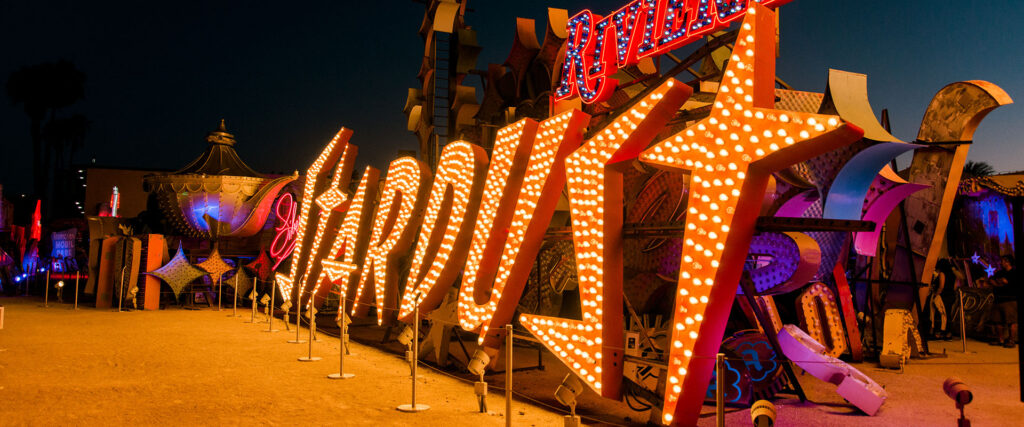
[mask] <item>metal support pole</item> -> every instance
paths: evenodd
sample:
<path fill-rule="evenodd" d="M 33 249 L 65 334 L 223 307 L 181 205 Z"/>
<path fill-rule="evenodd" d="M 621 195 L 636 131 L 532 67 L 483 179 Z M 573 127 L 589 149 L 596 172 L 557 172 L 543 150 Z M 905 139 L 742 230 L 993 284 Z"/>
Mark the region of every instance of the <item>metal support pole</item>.
<path fill-rule="evenodd" d="M 310 315 L 309 330 L 308 351 L 308 355 L 305 357 L 301 357 L 297 360 L 305 362 L 319 361 L 322 358 L 312 356 L 313 332 L 315 328 L 315 317 Z M 296 318 L 296 330 L 298 331 L 300 327 L 301 320 Z"/>
<path fill-rule="evenodd" d="M 221 311 L 222 303 L 222 284 L 221 277 L 217 277 L 218 297 L 218 302 L 217 311 Z"/>
<path fill-rule="evenodd" d="M 419 345 L 418 336 L 418 328 L 420 320 L 418 313 L 419 298 L 417 298 L 414 308 L 413 323 L 413 339 L 411 343 L 413 350 L 412 371 L 411 380 L 412 378 L 411 404 L 404 404 L 397 407 L 398 410 L 404 412 L 419 412 L 431 409 L 428 405 L 416 403 L 416 382 L 417 376 L 416 374 L 418 362 L 418 349 Z"/>
<path fill-rule="evenodd" d="M 724 391 L 725 383 L 724 379 L 725 363 L 725 357 L 724 353 L 718 353 L 716 359 L 716 419 L 718 427 L 725 427 L 724 412 Z"/>
<path fill-rule="evenodd" d="M 126 270 L 128 266 L 124 266 L 122 269 L 121 275 L 119 280 L 118 289 L 119 304 L 118 305 L 118 312 L 122 311 L 123 298 L 124 292 L 124 277 Z"/>
<path fill-rule="evenodd" d="M 301 282 L 295 285 L 296 287 L 295 316 L 296 330 L 296 334 L 295 343 L 300 343 L 304 342 L 300 339 L 300 332 L 299 327 L 301 323 L 301 300 L 302 286 Z"/>
<path fill-rule="evenodd" d="M 962 289 L 958 288 L 960 312 L 961 340 L 962 338 L 962 352 L 967 354 L 966 341 L 966 334 L 964 313 L 963 296 Z"/>
<path fill-rule="evenodd" d="M 79 284 L 80 272 L 76 272 L 75 288 L 75 292 L 74 303 L 73 309 L 76 310 L 78 309 L 78 304 Z"/>
<path fill-rule="evenodd" d="M 46 268 L 46 281 L 44 287 L 45 288 L 44 307 L 48 307 L 48 294 L 50 279 L 49 281 L 50 273 L 50 268 Z"/>
<path fill-rule="evenodd" d="M 341 331 L 339 338 L 339 372 L 327 375 L 327 378 L 332 379 L 349 379 L 354 377 L 354 374 L 348 374 L 344 372 L 344 360 L 346 352 L 346 344 L 348 337 L 348 324 L 345 322 L 343 317 L 341 323 L 342 324 Z M 340 315 L 344 317 L 344 312 Z"/>
<path fill-rule="evenodd" d="M 276 294 L 276 283 L 272 283 L 271 296 L 271 300 L 270 305 L 268 308 L 268 330 L 265 332 L 278 332 L 279 330 L 273 329 L 274 308 L 275 304 Z"/>
<path fill-rule="evenodd" d="M 413 320 L 414 332 L 412 343 L 413 358 L 411 372 L 412 385 L 411 390 L 411 402 L 412 408 L 416 409 L 416 382 L 418 362 L 418 351 L 419 349 L 418 334 L 419 317 L 418 316 L 418 300 L 417 302 L 417 306 L 414 310 L 414 316 Z"/>
<path fill-rule="evenodd" d="M 239 282 L 237 272 L 235 278 L 235 285 L 233 289 L 233 310 L 232 317 L 240 317 L 237 313 L 238 293 L 238 286 Z"/>
<path fill-rule="evenodd" d="M 754 288 L 753 282 L 749 279 L 749 275 L 745 274 L 740 281 L 740 287 L 744 290 L 744 295 L 752 309 L 757 320 L 765 329 L 770 329 L 771 321 L 767 314 L 762 311 L 754 298 L 756 292 Z M 794 390 L 801 402 L 805 402 L 807 399 L 799 380 L 792 368 L 792 364 L 786 359 L 782 366 L 786 376 L 789 379 L 790 385 Z M 776 334 L 765 334 L 773 350 L 778 354 L 782 354 Z"/>
<path fill-rule="evenodd" d="M 505 422 L 506 427 L 511 427 L 512 423 L 512 383 L 513 361 L 513 337 L 512 324 L 505 325 L 506 333 L 506 384 L 505 388 L 506 400 L 506 407 Z"/>
<path fill-rule="evenodd" d="M 487 407 L 486 403 L 487 389 L 488 388 L 484 378 L 484 373 L 482 370 L 479 375 L 479 381 L 475 382 L 474 387 L 475 395 L 477 396 L 478 404 L 478 409 L 480 413 L 487 413 Z"/>
<path fill-rule="evenodd" d="M 247 323 L 256 323 L 255 319 L 257 308 L 258 303 L 256 297 L 258 295 L 257 288 L 257 279 L 255 276 L 253 279 L 253 286 L 251 294 L 253 296 L 251 304 L 251 320 Z"/>
<path fill-rule="evenodd" d="M 300 338 L 300 332 L 301 318 L 299 317 L 301 313 L 301 307 L 295 307 L 296 336 L 294 340 L 287 341 L 288 343 L 297 344 L 306 343 L 306 341 Z M 296 304 L 301 304 L 301 291 L 299 291 L 297 286 L 296 290 L 297 298 Z"/>
<path fill-rule="evenodd" d="M 316 309 L 315 307 L 311 306 L 307 311 L 307 315 L 309 315 L 311 319 L 310 321 L 311 325 L 311 333 L 310 342 L 320 342 L 318 335 L 318 330 L 315 319 L 315 312 L 311 311 Z M 311 303 L 312 305 L 312 298 Z"/>

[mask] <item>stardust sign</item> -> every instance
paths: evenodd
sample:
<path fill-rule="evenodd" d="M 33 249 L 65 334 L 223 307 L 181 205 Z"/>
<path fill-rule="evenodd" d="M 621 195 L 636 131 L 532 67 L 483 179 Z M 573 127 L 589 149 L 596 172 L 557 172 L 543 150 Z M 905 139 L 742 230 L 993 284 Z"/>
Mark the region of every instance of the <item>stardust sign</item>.
<path fill-rule="evenodd" d="M 659 55 L 681 47 L 703 36 L 727 26 L 745 15 L 749 0 L 635 0 L 604 17 L 585 10 L 578 13 L 567 22 L 567 41 L 560 85 L 555 91 L 555 100 L 564 100 L 578 95 L 585 104 L 607 100 L 614 91 L 618 81 L 610 77 L 620 68 L 637 63 L 640 59 Z M 753 0 L 765 6 L 779 6 L 791 0 Z"/>
<path fill-rule="evenodd" d="M 492 157 L 475 145 L 461 140 L 444 146 L 435 175 L 425 164 L 408 156 L 391 162 L 380 189 L 377 168 L 367 167 L 355 193 L 346 192 L 357 150 L 348 142 L 353 132 L 343 128 L 307 171 L 290 271 L 277 277 L 283 295 L 300 295 L 306 305 L 321 302 L 332 284 L 338 287 L 344 302 L 340 308 L 355 316 L 367 315 L 374 306 L 378 322 L 412 321 L 417 307 L 421 317 L 436 307 L 459 280 L 458 315 L 462 328 L 478 332 L 485 350 L 495 354 L 501 343 L 503 325 L 510 324 L 562 190 L 568 190 L 582 316 L 580 320 L 522 314 L 518 321 L 594 391 L 607 398 L 620 399 L 623 374 L 623 171 L 634 159 L 669 170 L 689 170 L 691 178 L 668 357 L 662 423 L 696 424 L 752 237 L 759 208 L 771 173 L 861 139 L 864 131 L 836 116 L 774 110 L 775 24 L 773 11 L 759 4 L 734 12 L 742 2 L 699 2 L 693 7 L 714 14 L 706 22 L 726 22 L 746 14 L 710 116 L 664 139 L 657 139 L 693 90 L 671 78 L 634 103 L 630 109 L 584 140 L 589 115 L 572 110 L 539 122 L 525 119 L 498 130 Z M 636 18 L 678 9 L 673 19 L 683 19 L 682 2 L 649 2 L 635 7 Z M 397 264 L 409 256 L 409 273 L 400 278 Z"/>

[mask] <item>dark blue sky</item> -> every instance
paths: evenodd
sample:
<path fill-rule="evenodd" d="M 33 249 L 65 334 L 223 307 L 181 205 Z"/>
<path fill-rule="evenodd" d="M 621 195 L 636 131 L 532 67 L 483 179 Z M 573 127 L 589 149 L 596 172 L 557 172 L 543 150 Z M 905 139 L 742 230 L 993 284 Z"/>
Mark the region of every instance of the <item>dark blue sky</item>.
<path fill-rule="evenodd" d="M 79 161 L 96 158 L 98 164 L 177 169 L 205 149 L 204 136 L 223 116 L 236 136 L 241 157 L 262 172 L 303 170 L 340 126 L 354 128 L 353 142 L 361 147 L 360 162 L 384 168 L 400 149 L 415 149 L 415 138 L 405 130 L 404 102 L 407 88 L 419 85 L 415 78 L 424 47 L 417 33 L 424 7 L 410 0 L 286 2 L 160 2 L 9 0 L 0 3 L 0 78 L 22 66 L 62 58 L 71 60 L 88 75 L 86 99 L 64 113 L 83 112 L 94 122 Z M 950 81 L 985 79 L 1001 86 L 1012 97 L 1024 97 L 1024 80 L 1020 76 L 1024 60 L 1024 6 L 1012 0 L 972 1 L 851 1 L 795 0 L 782 8 L 780 77 L 799 90 L 823 91 L 828 67 L 868 74 L 869 94 L 876 112 L 889 108 L 896 136 L 914 140 L 923 112 L 933 94 Z M 471 0 L 467 21 L 478 30 L 483 51 L 477 66 L 502 62 L 510 48 L 516 16 L 534 18 L 542 35 L 547 7 L 562 7 L 573 13 L 586 7 L 601 15 L 622 5 L 626 0 L 527 0 L 509 1 Z M 990 162 L 999 171 L 1024 170 L 1022 107 L 1013 105 L 996 110 L 981 125 L 969 158 Z M 0 102 L 0 181 L 10 194 L 30 190 L 29 122 L 20 107 L 12 107 L 5 93 Z"/>

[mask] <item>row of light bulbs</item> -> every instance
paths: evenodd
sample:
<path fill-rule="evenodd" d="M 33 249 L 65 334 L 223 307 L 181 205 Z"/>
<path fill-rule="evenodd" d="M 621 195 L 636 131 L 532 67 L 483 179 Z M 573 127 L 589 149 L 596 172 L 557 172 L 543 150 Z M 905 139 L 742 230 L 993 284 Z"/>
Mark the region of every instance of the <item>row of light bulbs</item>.
<path fill-rule="evenodd" d="M 753 27 L 757 6 L 749 9 L 710 116 L 644 150 L 693 91 L 670 78 L 578 148 L 589 116 L 577 111 L 560 114 L 541 123 L 523 119 L 498 131 L 493 156 L 482 184 L 479 180 L 486 160 L 479 147 L 465 142 L 450 143 L 442 153 L 441 166 L 429 193 L 430 172 L 423 163 L 411 158 L 396 159 L 389 167 L 363 262 L 347 245 L 359 236 L 352 231 L 373 209 L 360 204 L 360 215 L 346 214 L 344 236 L 337 237 L 323 268 L 328 280 L 346 282 L 359 273 L 356 302 L 376 301 L 379 323 L 399 290 L 395 261 L 410 249 L 422 217 L 425 225 L 416 247 L 399 315 L 406 318 L 418 302 L 427 308 L 430 294 L 443 295 L 451 284 L 446 272 L 466 258 L 458 307 L 460 322 L 465 329 L 480 329 L 481 342 L 488 346 L 490 325 L 509 322 L 564 182 L 568 184 L 582 311 L 582 321 L 523 314 L 519 321 L 597 393 L 616 396 L 621 382 L 622 333 L 621 288 L 621 172 L 608 165 L 636 158 L 662 168 L 691 170 L 692 180 L 673 323 L 663 421 L 670 423 L 680 401 L 720 270 L 736 268 L 721 265 L 750 164 L 787 148 L 844 126 L 835 116 L 775 111 L 773 107 L 774 76 L 771 68 L 754 72 L 757 55 L 774 55 L 774 48 L 756 48 Z M 703 390 L 685 395 L 689 406 L 703 399 Z M 366 307 L 356 303 L 352 314 L 365 315 Z M 344 262 L 335 260 L 344 247 Z M 752 226 L 744 225 L 743 233 L 752 233 Z"/>
<path fill-rule="evenodd" d="M 825 284 L 818 282 L 807 287 L 800 295 L 798 301 L 800 308 L 799 314 L 805 331 L 818 342 L 824 344 L 828 343 L 826 355 L 837 358 L 848 349 L 845 331 L 842 324 L 840 311 L 833 293 Z M 828 339 L 826 339 L 824 327 L 827 323 Z"/>
<path fill-rule="evenodd" d="M 336 159 L 347 145 L 348 136 L 352 133 L 343 127 L 330 141 L 306 172 L 298 218 L 298 223 L 295 236 L 296 246 L 292 254 L 292 260 L 288 275 L 276 274 L 276 282 L 282 294 L 287 297 L 292 293 L 293 285 L 296 281 L 300 265 L 306 250 L 303 246 L 307 225 L 319 182 L 329 173 L 334 162 L 328 166 L 329 160 Z"/>
<path fill-rule="evenodd" d="M 316 287 L 313 291 L 314 296 L 326 281 L 338 285 L 343 303 L 341 307 L 345 307 L 344 301 L 351 297 L 349 293 L 349 286 L 355 273 L 365 258 L 365 249 L 369 240 L 368 230 L 372 217 L 374 204 L 372 199 L 367 200 L 368 194 L 371 198 L 376 195 L 379 184 L 379 170 L 367 165 L 356 191 L 334 238 L 326 257 L 321 259 L 322 270 L 316 282 Z M 314 303 L 311 297 L 310 304 Z"/>

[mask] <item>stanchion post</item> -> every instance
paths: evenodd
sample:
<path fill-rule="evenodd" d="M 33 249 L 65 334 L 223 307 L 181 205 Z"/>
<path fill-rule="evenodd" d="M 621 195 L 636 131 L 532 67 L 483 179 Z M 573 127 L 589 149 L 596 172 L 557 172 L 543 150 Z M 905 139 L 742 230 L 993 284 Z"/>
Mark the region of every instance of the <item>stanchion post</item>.
<path fill-rule="evenodd" d="M 49 286 L 50 268 L 46 268 L 46 279 L 44 287 L 45 289 L 44 303 L 44 307 L 48 307 L 48 294 Z"/>
<path fill-rule="evenodd" d="M 276 332 L 279 330 L 274 330 L 273 327 L 274 310 L 276 295 L 276 283 L 272 281 L 271 298 L 271 302 L 268 308 L 268 328 L 267 332 Z"/>
<path fill-rule="evenodd" d="M 512 423 L 512 383 L 513 361 L 513 337 L 512 324 L 505 325 L 506 333 L 506 385 L 505 389 L 506 399 L 506 411 L 505 422 L 506 427 L 511 427 Z"/>
<path fill-rule="evenodd" d="M 78 302 L 79 286 L 80 272 L 76 271 L 75 290 L 74 304 L 73 309 L 77 311 Z"/>
<path fill-rule="evenodd" d="M 725 363 L 725 357 L 724 353 L 718 353 L 716 357 L 716 419 L 718 427 L 725 427 L 724 412 L 724 391 L 725 383 L 724 379 Z"/>
<path fill-rule="evenodd" d="M 302 343 L 302 340 L 300 338 L 300 330 L 299 326 L 301 323 L 301 294 L 302 292 L 301 283 L 295 286 L 296 292 L 295 323 L 296 321 L 296 334 L 295 343 Z"/>
<path fill-rule="evenodd" d="M 126 270 L 128 266 L 124 266 L 122 269 L 121 275 L 119 279 L 118 290 L 119 303 L 118 306 L 118 312 L 122 311 L 123 298 L 124 290 L 124 277 Z"/>
<path fill-rule="evenodd" d="M 257 301 L 256 296 L 258 296 L 257 285 L 257 279 L 255 276 L 253 279 L 253 287 L 250 295 L 253 296 L 251 304 L 251 318 L 249 323 L 256 323 L 255 320 L 257 309 L 258 302 Z"/>
<path fill-rule="evenodd" d="M 252 323 L 256 324 L 256 298 L 253 298 L 253 301 L 251 305 L 253 306 L 253 314 L 251 319 Z M 253 277 L 253 291 L 257 290 L 256 289 L 256 277 Z"/>
<path fill-rule="evenodd" d="M 417 301 L 417 305 L 414 309 L 413 323 L 414 331 L 412 345 L 413 356 L 411 374 L 412 381 L 411 394 L 411 405 L 414 410 L 416 407 L 416 382 L 418 362 L 418 327 L 419 323 L 418 312 L 418 299 Z"/>
<path fill-rule="evenodd" d="M 341 325 L 341 333 L 339 337 L 339 372 L 327 375 L 327 378 L 332 379 L 349 379 L 354 377 L 354 374 L 348 374 L 344 372 L 344 361 L 346 350 L 346 343 L 348 339 L 348 325 L 344 318 L 345 314 L 341 311 L 341 321 L 339 322 Z M 341 304 L 345 304 L 343 300 Z M 342 310 L 345 309 L 343 305 Z"/>
<path fill-rule="evenodd" d="M 306 357 L 301 357 L 297 360 L 305 362 L 319 361 L 322 358 L 312 356 L 313 332 L 315 325 L 315 318 L 312 314 L 310 317 L 309 326 L 308 354 Z M 297 318 L 296 321 L 296 327 L 297 331 L 300 329 L 301 320 Z"/>
<path fill-rule="evenodd" d="M 427 404 L 416 404 L 416 386 L 418 358 L 418 328 L 420 319 L 418 315 L 419 298 L 417 297 L 414 305 L 413 322 L 413 335 L 412 346 L 413 350 L 412 373 L 411 404 L 406 404 L 398 406 L 397 410 L 404 412 L 419 412 L 431 409 Z"/>
<path fill-rule="evenodd" d="M 300 339 L 300 329 L 301 319 L 296 317 L 296 335 L 295 339 L 288 340 L 287 343 L 296 344 L 306 343 L 306 340 Z M 295 311 L 295 316 L 297 316 L 299 311 L 297 307 Z M 287 323 L 289 322 L 285 322 L 286 328 L 287 330 Z M 287 316 L 287 309 L 286 311 L 286 318 Z"/>
<path fill-rule="evenodd" d="M 310 316 L 311 331 L 310 336 L 310 342 L 314 341 L 319 342 L 317 334 L 318 330 L 316 323 L 315 316 L 316 310 L 315 312 L 315 307 L 312 306 L 312 295 L 310 300 L 311 307 L 307 311 L 307 315 Z"/>
<path fill-rule="evenodd" d="M 301 318 L 299 317 L 301 312 L 301 307 L 295 307 L 296 334 L 295 339 L 287 341 L 288 343 L 297 344 L 305 343 L 307 341 L 300 339 L 300 330 Z M 301 291 L 296 285 L 296 304 L 301 304 Z M 286 327 L 287 329 L 287 322 Z"/>
<path fill-rule="evenodd" d="M 235 280 L 235 285 L 233 289 L 233 310 L 232 317 L 240 317 L 237 313 L 238 293 L 238 286 L 239 282 L 237 273 L 236 271 Z"/>
<path fill-rule="evenodd" d="M 964 313 L 963 293 L 961 288 L 958 288 L 959 300 L 961 334 L 962 344 L 962 352 L 967 354 L 966 341 L 966 333 Z"/>

